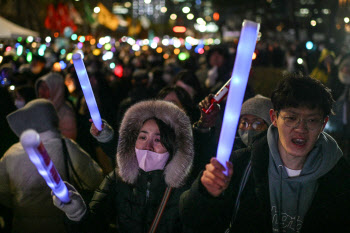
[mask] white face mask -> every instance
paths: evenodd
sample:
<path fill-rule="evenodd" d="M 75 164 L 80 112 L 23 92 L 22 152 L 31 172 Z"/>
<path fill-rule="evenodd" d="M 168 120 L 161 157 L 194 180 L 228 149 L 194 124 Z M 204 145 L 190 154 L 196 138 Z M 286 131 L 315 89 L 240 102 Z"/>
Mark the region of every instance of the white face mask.
<path fill-rule="evenodd" d="M 159 154 L 159 153 L 154 152 L 146 150 L 142 150 L 135 148 L 136 155 L 138 162 L 140 168 L 146 172 L 152 171 L 155 170 L 163 170 L 167 161 L 169 157 L 169 153 L 167 152 Z"/>
<path fill-rule="evenodd" d="M 18 109 L 19 109 L 25 106 L 25 101 L 21 100 L 17 100 L 17 98 L 14 103 L 17 108 Z"/>
<path fill-rule="evenodd" d="M 344 73 L 340 72 L 338 73 L 340 74 L 338 74 L 340 82 L 346 85 L 350 85 L 350 76 Z"/>

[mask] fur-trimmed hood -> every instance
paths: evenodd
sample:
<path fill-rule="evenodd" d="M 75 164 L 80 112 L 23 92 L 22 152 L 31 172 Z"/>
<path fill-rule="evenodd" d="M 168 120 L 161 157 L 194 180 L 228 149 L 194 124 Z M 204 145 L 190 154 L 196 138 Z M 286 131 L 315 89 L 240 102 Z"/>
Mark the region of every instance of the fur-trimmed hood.
<path fill-rule="evenodd" d="M 182 110 L 172 103 L 160 100 L 151 100 L 137 103 L 128 109 L 123 118 L 119 132 L 119 139 L 117 153 L 116 157 L 118 174 L 124 182 L 134 184 L 138 176 L 139 170 L 138 162 L 136 157 L 135 148 L 135 144 L 140 130 L 144 122 L 150 118 L 158 118 L 175 130 L 176 139 L 176 150 L 171 160 L 164 169 L 164 175 L 166 184 L 172 187 L 178 188 L 184 184 L 186 178 L 189 174 L 191 169 L 194 155 L 192 129 L 190 121 L 187 115 Z"/>

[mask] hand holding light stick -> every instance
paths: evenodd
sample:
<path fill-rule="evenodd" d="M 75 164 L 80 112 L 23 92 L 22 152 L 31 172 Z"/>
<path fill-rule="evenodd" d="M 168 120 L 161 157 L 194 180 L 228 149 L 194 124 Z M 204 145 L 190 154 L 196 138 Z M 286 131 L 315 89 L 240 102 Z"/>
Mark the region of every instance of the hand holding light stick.
<path fill-rule="evenodd" d="M 100 131 L 102 130 L 102 122 L 101 118 L 93 92 L 91 86 L 87 72 L 80 53 L 75 53 L 72 57 L 73 62 L 78 78 L 84 94 L 87 105 L 89 109 L 92 120 L 96 128 Z"/>
<path fill-rule="evenodd" d="M 47 184 L 52 190 L 55 195 L 64 203 L 71 202 L 68 194 L 68 190 L 66 186 L 62 180 L 54 165 L 40 139 L 39 134 L 34 130 L 30 129 L 23 132 L 20 137 L 20 141 L 24 149 L 29 156 L 30 160 L 36 167 L 39 173 L 45 180 Z"/>
<path fill-rule="evenodd" d="M 234 142 L 235 137 L 243 100 L 250 70 L 252 61 L 252 57 L 255 49 L 260 24 L 250 21 L 244 20 L 238 45 L 236 57 L 228 94 L 220 136 L 217 151 L 217 159 L 226 169 L 225 173 L 227 174 L 228 170 L 225 162 L 229 160 Z"/>
<path fill-rule="evenodd" d="M 231 79 L 231 77 L 222 87 L 215 95 L 210 101 L 211 101 L 211 105 L 207 108 L 209 109 L 202 108 L 202 111 L 208 114 L 212 111 L 214 107 L 214 103 L 219 103 L 225 98 L 228 93 Z"/>

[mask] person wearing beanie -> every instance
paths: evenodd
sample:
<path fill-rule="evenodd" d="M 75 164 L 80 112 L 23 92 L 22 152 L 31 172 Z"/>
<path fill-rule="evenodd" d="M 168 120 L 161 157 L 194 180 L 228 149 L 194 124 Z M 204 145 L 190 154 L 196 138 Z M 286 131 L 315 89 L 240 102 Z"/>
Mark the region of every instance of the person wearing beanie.
<path fill-rule="evenodd" d="M 43 178 L 39 173 L 19 141 L 8 149 L 0 161 L 0 204 L 13 210 L 12 232 L 41 233 L 47 232 L 56 233 L 66 233 L 64 225 L 64 217 L 63 213 L 53 206 L 50 193 L 50 189 Z M 72 140 L 63 137 L 58 129 L 59 119 L 53 105 L 50 101 L 43 99 L 36 99 L 29 102 L 23 107 L 7 115 L 7 120 L 10 127 L 18 138 L 25 130 L 32 129 L 39 133 L 41 141 L 62 179 L 74 181 L 80 180 L 84 190 L 94 190 L 101 182 L 103 178 L 102 170 L 96 162 Z M 66 146 L 67 154 L 71 160 L 71 165 L 65 164 L 64 144 Z M 73 173 L 72 167 L 73 167 L 76 173 Z M 68 171 L 65 167 L 69 167 Z"/>
<path fill-rule="evenodd" d="M 238 130 L 239 137 L 235 138 L 237 139 L 235 143 L 234 149 L 239 149 L 248 146 L 252 143 L 254 137 L 267 129 L 271 124 L 269 112 L 273 107 L 270 99 L 261 95 L 256 95 L 256 96 L 245 101 L 242 106 L 240 115 L 240 119 L 239 123 Z M 241 142 L 243 142 L 243 146 Z"/>

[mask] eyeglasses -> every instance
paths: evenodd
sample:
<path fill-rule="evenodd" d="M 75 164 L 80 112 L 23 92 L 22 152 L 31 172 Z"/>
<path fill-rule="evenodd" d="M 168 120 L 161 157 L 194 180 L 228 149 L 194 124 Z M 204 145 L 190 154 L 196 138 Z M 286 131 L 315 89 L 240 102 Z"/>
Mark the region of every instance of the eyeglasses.
<path fill-rule="evenodd" d="M 324 122 L 324 121 L 325 120 L 313 117 L 312 117 L 308 119 L 304 119 L 298 116 L 281 116 L 280 114 L 280 116 L 283 120 L 285 125 L 289 127 L 296 128 L 299 126 L 302 121 L 304 121 L 306 125 L 306 128 L 310 130 L 315 130 L 320 129 Z"/>
<path fill-rule="evenodd" d="M 267 125 L 263 122 L 259 121 L 255 121 L 252 123 L 250 123 L 246 121 L 242 120 L 239 125 L 239 126 L 240 129 L 244 129 L 245 130 L 249 128 L 250 125 L 254 130 L 263 130 L 265 125 Z"/>

